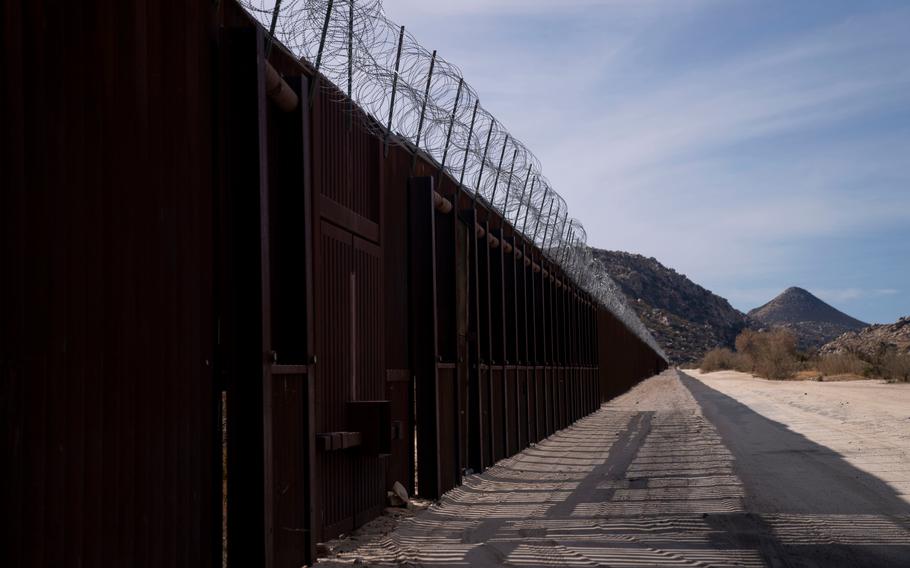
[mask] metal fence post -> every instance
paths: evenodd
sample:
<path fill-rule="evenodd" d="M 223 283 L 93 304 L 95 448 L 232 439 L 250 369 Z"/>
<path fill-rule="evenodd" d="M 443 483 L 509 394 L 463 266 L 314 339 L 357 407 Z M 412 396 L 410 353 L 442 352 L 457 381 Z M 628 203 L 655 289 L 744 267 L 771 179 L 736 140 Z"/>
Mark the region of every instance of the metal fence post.
<path fill-rule="evenodd" d="M 560 240 L 560 248 L 557 254 L 557 262 L 561 262 L 561 260 L 563 253 L 563 247 L 565 244 L 565 240 L 566 234 L 568 227 L 567 219 L 568 215 L 568 209 L 564 213 L 564 218 L 560 232 L 559 238 Z"/>
<path fill-rule="evenodd" d="M 327 8 L 322 30 L 315 66 L 315 71 L 313 79 L 310 85 L 309 94 L 308 96 L 310 105 L 312 105 L 313 98 L 319 82 L 320 76 L 320 69 L 328 27 L 333 7 L 334 0 L 328 0 Z"/>
<path fill-rule="evenodd" d="M 348 35 L 348 43 L 347 47 L 348 63 L 347 69 L 348 73 L 347 90 L 347 105 L 348 109 L 347 118 L 347 126 L 349 131 L 352 127 L 353 119 L 353 100 L 352 96 L 353 76 L 353 31 L 354 9 L 354 0 L 349 0 Z"/>
<path fill-rule="evenodd" d="M 515 163 L 517 156 L 518 149 L 517 146 L 513 152 L 513 158 L 511 163 L 509 175 L 507 183 L 506 193 L 502 210 L 502 217 L 503 221 L 507 221 L 507 211 L 510 194 L 511 184 L 512 179 L 514 170 Z"/>
<path fill-rule="evenodd" d="M 485 166 L 486 159 L 491 138 L 492 131 L 495 124 L 495 118 L 489 128 L 481 161 L 481 165 L 477 180 L 475 184 L 475 189 L 473 195 L 472 207 L 476 202 L 477 195 L 480 190 L 480 185 Z"/>
<path fill-rule="evenodd" d="M 474 106 L 466 145 L 462 168 L 459 180 L 459 190 L 463 185 L 463 180 L 467 161 L 470 150 L 471 140 L 473 133 L 477 111 L 479 103 L 479 99 L 477 99 Z"/>
<path fill-rule="evenodd" d="M 539 211 L 535 224 L 534 234 L 532 240 L 532 244 L 536 243 L 536 238 L 538 233 L 540 222 L 543 211 L 543 205 L 546 201 L 549 190 L 549 186 L 546 186 L 544 195 L 542 199 L 542 205 Z M 552 206 L 552 199 L 551 201 L 551 208 Z"/>
<path fill-rule="evenodd" d="M 387 127 L 384 138 L 384 155 L 388 156 L 388 139 L 391 133 L 391 130 L 399 75 L 400 61 L 402 49 L 405 26 L 402 25 L 400 28 L 393 79 Z"/>
<path fill-rule="evenodd" d="M 549 232 L 550 225 L 548 220 L 548 222 L 545 226 L 545 230 L 541 242 L 541 251 L 546 252 L 544 249 L 546 242 L 547 235 Z M 556 200 L 551 198 L 547 216 L 549 221 L 550 216 L 552 215 L 553 203 Z M 557 210 L 557 217 L 558 215 L 558 208 Z"/>
<path fill-rule="evenodd" d="M 424 121 L 426 108 L 428 100 L 437 52 L 434 50 L 432 54 L 423 101 L 418 126 L 415 142 L 415 146 L 419 149 L 420 140 Z"/>
<path fill-rule="evenodd" d="M 519 198 L 519 204 L 516 213 L 515 219 L 513 223 L 514 228 L 517 229 L 518 221 L 520 217 L 522 204 L 523 204 L 524 198 L 528 185 L 532 168 L 530 165 L 523 185 L 522 192 Z"/>
<path fill-rule="evenodd" d="M 495 176 L 493 190 L 490 201 L 490 205 L 495 208 L 495 197 L 498 185 L 498 180 L 500 176 L 504 156 L 509 139 L 509 135 L 507 134 L 503 145 Z"/>
<path fill-rule="evenodd" d="M 459 77 L 459 82 L 448 128 L 444 148 L 440 169 L 444 170 L 446 163 L 452 133 L 462 90 L 464 81 L 462 77 Z"/>
<path fill-rule="evenodd" d="M 574 229 L 570 229 L 569 234 L 569 239 L 566 247 L 565 258 L 563 263 L 567 263 L 569 259 L 570 255 L 570 250 L 573 244 L 574 236 Z M 565 265 L 564 268 L 568 268 Z"/>
<path fill-rule="evenodd" d="M 281 0 L 276 0 L 275 6 L 273 10 L 269 32 L 269 36 L 267 40 L 265 51 L 265 59 L 268 61 L 274 40 L 274 35 L 281 4 Z"/>
<path fill-rule="evenodd" d="M 527 235 L 526 228 L 527 230 L 527 221 L 528 213 L 531 207 L 531 201 L 533 197 L 534 192 L 534 188 L 539 177 L 535 176 L 531 184 L 530 192 L 528 196 L 528 203 L 525 209 L 525 215 L 523 220 L 522 229 L 522 234 Z"/>

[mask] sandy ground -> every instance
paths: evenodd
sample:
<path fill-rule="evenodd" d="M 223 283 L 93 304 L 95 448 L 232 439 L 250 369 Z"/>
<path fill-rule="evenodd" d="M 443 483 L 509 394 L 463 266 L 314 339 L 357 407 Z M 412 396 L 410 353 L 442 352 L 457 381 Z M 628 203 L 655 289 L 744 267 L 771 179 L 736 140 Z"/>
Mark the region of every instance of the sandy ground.
<path fill-rule="evenodd" d="M 869 383 L 785 383 L 765 381 L 740 374 L 687 375 L 672 370 L 645 381 L 585 419 L 479 475 L 473 476 L 430 508 L 394 522 L 384 518 L 352 539 L 333 544 L 334 552 L 319 565 L 494 566 L 910 566 L 910 503 L 906 498 L 910 447 L 910 387 Z"/>
<path fill-rule="evenodd" d="M 910 385 L 871 380 L 823 383 L 812 381 L 797 382 L 783 381 L 769 381 L 734 371 L 724 371 L 705 374 L 694 371 L 685 371 L 709 387 L 735 399 L 766 418 L 784 424 L 791 430 L 841 455 L 851 465 L 886 482 L 896 490 L 906 502 L 910 504 Z"/>

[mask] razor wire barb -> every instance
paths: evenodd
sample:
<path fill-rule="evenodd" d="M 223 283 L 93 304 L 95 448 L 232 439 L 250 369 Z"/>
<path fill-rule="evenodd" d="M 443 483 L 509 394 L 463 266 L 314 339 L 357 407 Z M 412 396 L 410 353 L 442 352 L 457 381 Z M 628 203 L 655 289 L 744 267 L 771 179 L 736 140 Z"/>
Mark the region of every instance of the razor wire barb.
<path fill-rule="evenodd" d="M 538 158 L 479 103 L 479 98 L 457 67 L 421 45 L 405 28 L 386 18 L 379 0 L 240 0 L 242 4 L 270 34 L 267 41 L 278 40 L 289 52 L 313 65 L 323 84 L 344 85 L 346 93 L 335 87 L 328 91 L 358 106 L 374 120 L 357 121 L 386 143 L 401 143 L 420 150 L 462 186 L 471 191 L 473 198 L 491 207 L 508 220 L 582 288 L 590 294 L 666 360 L 666 356 L 587 245 L 585 232 L 580 222 L 568 216 L 566 204 L 544 176 Z M 503 193 L 495 191 L 499 183 L 507 187 Z M 511 154 L 512 160 L 504 166 L 503 157 Z"/>

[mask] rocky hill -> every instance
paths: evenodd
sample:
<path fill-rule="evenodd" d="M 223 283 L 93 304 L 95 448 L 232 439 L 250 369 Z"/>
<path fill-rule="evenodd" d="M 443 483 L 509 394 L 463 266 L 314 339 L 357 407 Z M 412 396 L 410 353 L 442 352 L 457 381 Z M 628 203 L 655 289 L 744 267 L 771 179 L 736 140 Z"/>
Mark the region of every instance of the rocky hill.
<path fill-rule="evenodd" d="M 900 353 L 910 353 L 910 317 L 904 317 L 892 324 L 880 324 L 868 326 L 860 330 L 847 332 L 822 346 L 818 352 L 825 354 L 833 354 L 849 352 L 857 354 L 867 359 L 871 359 L 883 349 L 894 348 Z"/>
<path fill-rule="evenodd" d="M 694 283 L 684 275 L 663 265 L 655 259 L 624 252 L 592 249 L 593 255 L 603 263 L 609 275 L 616 281 L 643 322 L 650 329 L 673 363 L 681 363 L 699 360 L 706 351 L 718 346 L 731 346 L 739 332 L 748 325 L 749 320 L 743 313 L 733 308 L 727 300 Z"/>
<path fill-rule="evenodd" d="M 861 329 L 869 325 L 840 311 L 821 300 L 806 290 L 798 287 L 790 287 L 769 302 L 748 312 L 748 316 L 766 326 L 787 328 L 794 332 L 802 349 L 813 349 L 818 348 L 844 333 Z"/>

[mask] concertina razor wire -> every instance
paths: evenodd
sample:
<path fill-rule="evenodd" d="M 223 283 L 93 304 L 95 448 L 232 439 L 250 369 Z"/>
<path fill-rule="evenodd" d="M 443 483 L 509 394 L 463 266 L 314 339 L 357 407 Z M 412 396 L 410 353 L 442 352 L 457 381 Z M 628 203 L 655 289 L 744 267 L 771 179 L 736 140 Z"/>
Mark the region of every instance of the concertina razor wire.
<path fill-rule="evenodd" d="M 358 122 L 386 142 L 404 144 L 422 152 L 485 205 L 497 211 L 583 289 L 665 360 L 665 353 L 625 299 L 622 292 L 587 245 L 585 229 L 577 219 L 569 217 L 566 201 L 552 188 L 534 154 L 479 103 L 479 97 L 456 66 L 421 46 L 407 30 L 386 17 L 379 0 L 240 0 L 244 8 L 291 53 L 311 65 L 332 87 L 331 92 L 341 92 L 373 119 Z"/>

